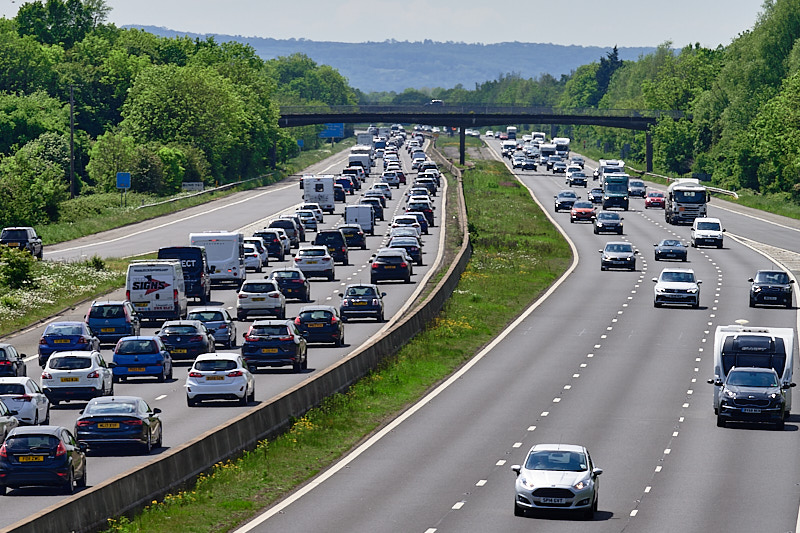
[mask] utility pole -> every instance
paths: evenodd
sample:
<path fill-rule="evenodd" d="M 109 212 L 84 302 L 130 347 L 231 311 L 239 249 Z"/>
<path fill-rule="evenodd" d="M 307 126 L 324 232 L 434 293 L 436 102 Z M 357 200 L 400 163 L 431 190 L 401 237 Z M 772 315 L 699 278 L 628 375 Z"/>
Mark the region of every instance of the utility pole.
<path fill-rule="evenodd" d="M 76 194 L 75 187 L 75 176 L 74 153 L 74 87 L 71 83 L 70 88 L 70 198 L 75 198 Z"/>

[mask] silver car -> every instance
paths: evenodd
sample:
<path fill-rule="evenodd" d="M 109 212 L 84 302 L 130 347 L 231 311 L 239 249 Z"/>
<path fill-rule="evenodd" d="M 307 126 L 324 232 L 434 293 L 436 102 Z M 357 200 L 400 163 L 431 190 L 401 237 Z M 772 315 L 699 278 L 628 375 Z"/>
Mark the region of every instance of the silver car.
<path fill-rule="evenodd" d="M 228 348 L 236 347 L 237 343 L 237 339 L 236 324 L 227 309 L 223 307 L 196 307 L 191 309 L 187 316 L 187 320 L 197 320 L 203 323 L 210 334 L 214 337 L 215 343 L 219 343 Z"/>
<path fill-rule="evenodd" d="M 515 516 L 524 516 L 528 510 L 565 510 L 581 512 L 584 518 L 591 519 L 597 510 L 599 482 L 598 477 L 603 471 L 594 465 L 587 449 L 581 445 L 559 444 L 537 444 L 530 449 L 523 465 L 512 465 L 511 470 L 516 473 L 514 512 Z"/>

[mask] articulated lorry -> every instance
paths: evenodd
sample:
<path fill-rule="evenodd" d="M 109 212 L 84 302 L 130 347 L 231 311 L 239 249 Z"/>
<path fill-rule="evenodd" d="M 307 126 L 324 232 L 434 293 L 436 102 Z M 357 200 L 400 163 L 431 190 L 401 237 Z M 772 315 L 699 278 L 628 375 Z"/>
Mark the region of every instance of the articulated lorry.
<path fill-rule="evenodd" d="M 675 180 L 668 186 L 665 201 L 665 221 L 670 224 L 692 223 L 694 219 L 707 216 L 707 204 L 710 200 L 710 196 L 706 188 L 696 178 L 684 178 Z"/>

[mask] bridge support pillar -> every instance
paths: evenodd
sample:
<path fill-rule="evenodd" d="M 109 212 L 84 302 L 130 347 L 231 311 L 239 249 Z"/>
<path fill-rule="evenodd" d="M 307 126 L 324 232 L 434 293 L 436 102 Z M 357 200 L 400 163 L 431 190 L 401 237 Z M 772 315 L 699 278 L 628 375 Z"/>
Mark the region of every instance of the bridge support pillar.
<path fill-rule="evenodd" d="M 646 172 L 653 172 L 653 157 L 652 134 L 648 129 L 646 132 Z"/>
<path fill-rule="evenodd" d="M 465 165 L 465 129 L 463 125 L 459 129 L 459 160 L 461 166 Z"/>

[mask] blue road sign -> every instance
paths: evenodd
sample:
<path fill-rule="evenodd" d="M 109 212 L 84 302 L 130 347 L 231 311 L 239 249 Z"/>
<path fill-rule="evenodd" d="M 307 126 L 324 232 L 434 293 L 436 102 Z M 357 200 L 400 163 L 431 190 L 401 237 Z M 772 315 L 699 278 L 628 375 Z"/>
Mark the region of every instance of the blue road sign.
<path fill-rule="evenodd" d="M 119 172 L 116 174 L 117 182 L 117 189 L 131 189 L 131 174 L 128 172 Z"/>
<path fill-rule="evenodd" d="M 320 138 L 344 138 L 344 123 L 324 123 L 325 129 L 318 134 Z"/>

